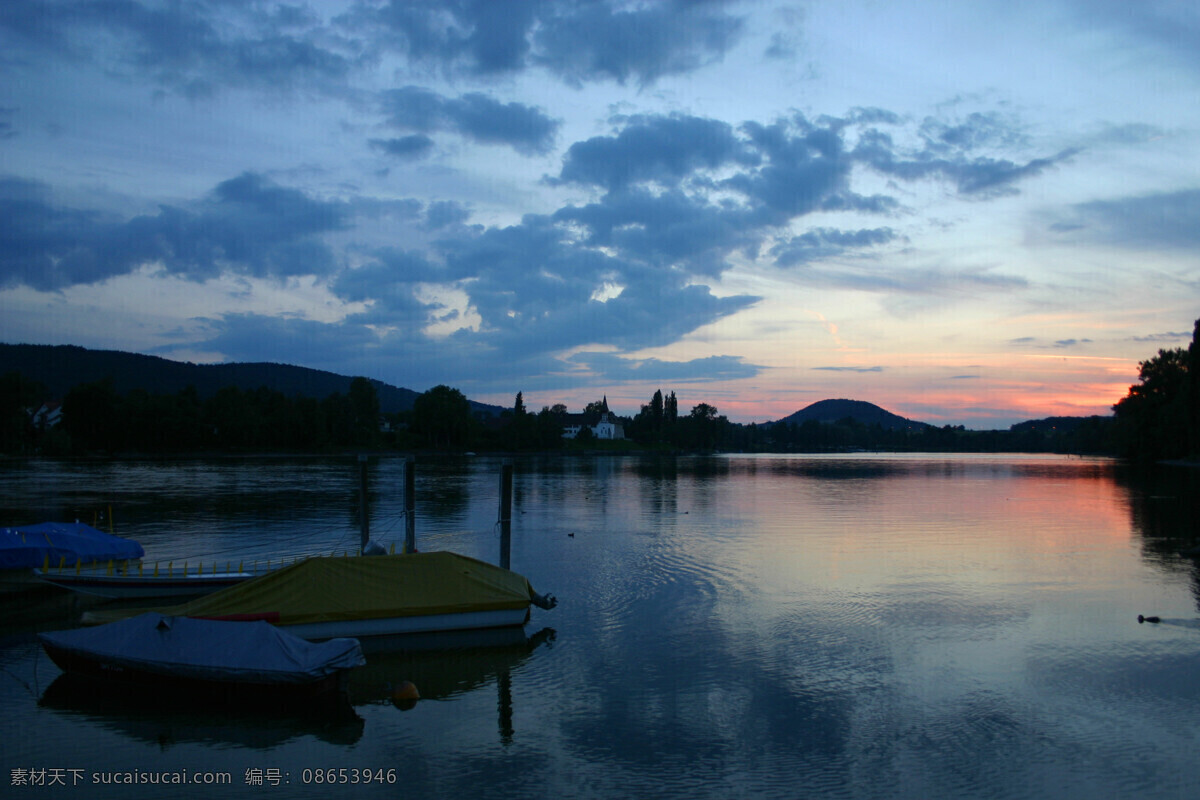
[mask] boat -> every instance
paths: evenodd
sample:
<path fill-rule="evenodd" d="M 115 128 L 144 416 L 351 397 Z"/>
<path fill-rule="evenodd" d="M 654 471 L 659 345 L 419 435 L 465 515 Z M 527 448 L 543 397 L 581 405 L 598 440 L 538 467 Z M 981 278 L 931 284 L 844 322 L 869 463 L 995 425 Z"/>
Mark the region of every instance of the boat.
<path fill-rule="evenodd" d="M 201 564 L 195 570 L 168 568 L 157 566 L 152 570 L 129 566 L 126 562 L 123 566 L 109 566 L 84 569 L 34 569 L 33 572 L 42 582 L 75 592 L 110 599 L 134 600 L 139 599 L 172 598 L 179 600 L 200 596 L 234 586 L 242 582 L 272 571 L 270 566 L 236 567 L 228 565 L 222 570 L 214 564 L 207 573 Z"/>
<path fill-rule="evenodd" d="M 0 528 L 0 592 L 6 593 L 36 588 L 43 585 L 33 573 L 33 568 L 74 567 L 83 563 L 136 561 L 145 555 L 140 543 L 101 531 L 83 523 L 48 522 L 31 525 Z"/>
<path fill-rule="evenodd" d="M 166 690 L 207 697 L 236 698 L 257 703 L 334 702 L 346 696 L 348 670 L 366 663 L 358 640 L 341 638 L 319 643 L 306 641 L 264 622 L 232 622 L 171 616 L 150 612 L 98 627 L 43 633 L 38 637 L 47 655 L 67 674 L 151 690 Z"/>
<path fill-rule="evenodd" d="M 190 602 L 156 610 L 166 615 L 227 621 L 263 620 L 305 639 L 369 636 L 520 626 L 529 619 L 531 604 L 548 609 L 557 605 L 553 596 L 537 594 L 525 577 L 503 568 L 448 551 L 375 556 L 313 557 Z M 127 609 L 97 609 L 83 614 L 84 624 L 100 624 L 140 612 Z"/>

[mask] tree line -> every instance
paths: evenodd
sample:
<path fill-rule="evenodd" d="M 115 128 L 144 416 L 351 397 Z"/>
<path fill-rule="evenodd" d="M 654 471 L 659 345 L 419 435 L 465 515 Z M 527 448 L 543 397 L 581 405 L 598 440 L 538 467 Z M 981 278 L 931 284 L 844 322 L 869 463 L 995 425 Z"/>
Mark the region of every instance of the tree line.
<path fill-rule="evenodd" d="M 1200 318 L 1194 324 L 1192 340 L 1188 348 L 1160 349 L 1155 356 L 1139 364 L 1139 382 L 1131 386 L 1127 395 L 1114 406 L 1116 421 L 1115 435 L 1117 452 L 1126 458 L 1143 461 L 1194 458 L 1200 455 Z"/>
<path fill-rule="evenodd" d="M 1136 460 L 1172 459 L 1200 455 L 1200 323 L 1197 319 L 1190 347 L 1164 350 L 1139 365 L 1139 380 L 1114 407 L 1114 417 L 1056 418 L 1020 423 L 1005 431 L 972 431 L 960 426 L 889 429 L 848 418 L 835 422 L 744 424 L 732 423 L 713 406 L 702 402 L 681 414 L 676 393 L 657 391 L 634 417 L 615 417 L 626 437 L 619 442 L 597 441 L 590 432 L 607 405 L 602 401 L 589 402 L 582 415 L 585 424 L 575 439 L 565 439 L 562 431 L 570 418 L 565 405 L 546 406 L 539 413 L 527 409 L 519 391 L 511 408 L 496 416 L 475 412 L 461 391 L 441 384 L 418 396 L 410 410 L 382 415 L 374 384 L 365 378 L 354 378 L 345 394 L 335 392 L 322 399 L 281 393 L 264 387 L 250 391 L 226 386 L 203 399 L 192 385 L 174 394 L 152 394 L 140 389 L 118 395 L 110 379 L 77 385 L 63 398 L 61 422 L 55 427 L 38 426 L 31 413 L 47 398 L 45 388 L 14 371 L 0 377 L 0 451 L 11 454 L 164 453 L 227 451 L 317 451 L 359 448 L 549 452 L 573 449 L 632 448 L 670 452 L 787 452 L 906 451 L 929 452 L 1039 452 L 1114 454 Z"/>

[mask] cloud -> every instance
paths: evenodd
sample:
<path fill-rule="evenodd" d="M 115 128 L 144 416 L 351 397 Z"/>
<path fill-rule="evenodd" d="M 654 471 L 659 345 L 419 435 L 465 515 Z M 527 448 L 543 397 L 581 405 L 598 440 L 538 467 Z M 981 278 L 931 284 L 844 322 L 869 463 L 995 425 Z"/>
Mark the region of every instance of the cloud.
<path fill-rule="evenodd" d="M 753 159 L 734 136 L 733 127 L 721 121 L 690 116 L 672 115 L 668 116 L 639 116 L 626 119 L 626 124 L 617 135 L 595 137 L 571 145 L 566 154 L 561 172 L 555 183 L 574 183 L 599 186 L 610 191 L 622 190 L 636 183 L 653 182 L 672 187 L 698 170 L 714 170 L 728 163 Z"/>
<path fill-rule="evenodd" d="M 814 370 L 838 372 L 865 373 L 879 373 L 884 371 L 884 367 L 880 366 L 864 367 L 825 366 L 821 366 L 811 368 Z"/>
<path fill-rule="evenodd" d="M 960 194 L 988 198 L 1015 192 L 1015 184 L 1024 179 L 1039 175 L 1051 168 L 1068 161 L 1081 151 L 1078 147 L 1064 148 L 1056 154 L 1020 161 L 976 153 L 980 150 L 1023 149 L 1027 144 L 1027 137 L 1017 125 L 994 113 L 971 113 L 964 121 L 953 123 L 926 117 L 917 133 L 924 146 L 919 150 L 898 147 L 890 134 L 875 128 L 863 131 L 852 153 L 855 160 L 866 164 L 883 174 L 906 181 L 939 178 L 953 182 Z"/>
<path fill-rule="evenodd" d="M 335 266 L 332 252 L 319 235 L 344 228 L 347 222 L 343 205 L 315 200 L 294 189 L 278 186 L 260 175 L 247 173 L 219 184 L 207 198 L 186 208 L 162 205 L 157 213 L 123 221 L 106 214 L 54 205 L 45 186 L 17 179 L 0 180 L 0 213 L 8 222 L 0 236 L 0 286 L 24 285 L 46 291 L 72 285 L 93 283 L 133 271 L 148 263 L 157 263 L 170 273 L 194 280 L 212 279 L 225 270 L 257 277 L 280 277 L 329 274 Z"/>
<path fill-rule="evenodd" d="M 714 297 L 707 286 L 686 284 L 684 274 L 596 248 L 591 242 L 577 240 L 567 226 L 558 225 L 553 218 L 530 215 L 517 226 L 490 229 L 475 237 L 440 241 L 449 280 L 457 280 L 482 320 L 481 329 L 496 346 L 512 347 L 521 352 L 552 352 L 586 344 L 607 344 L 631 350 L 671 343 L 701 326 L 742 310 L 759 299 L 751 296 Z M 597 297 L 609 285 L 620 289 L 604 301 Z"/>
<path fill-rule="evenodd" d="M 559 124 L 535 108 L 514 102 L 505 104 L 481 93 L 469 93 L 457 98 L 448 98 L 427 89 L 411 85 L 398 89 L 386 90 L 379 95 L 380 107 L 387 116 L 386 124 L 397 129 L 413 131 L 423 134 L 440 131 L 451 131 L 481 144 L 505 144 L 524 154 L 544 153 L 552 147 Z"/>
<path fill-rule="evenodd" d="M 1152 334 L 1138 337 L 1131 337 L 1133 341 L 1146 343 L 1163 342 L 1170 342 L 1182 340 L 1190 340 L 1193 336 L 1193 332 L 1189 331 L 1182 331 L 1178 332 L 1168 332 Z"/>
<path fill-rule="evenodd" d="M 539 67 L 575 87 L 595 81 L 635 82 L 644 88 L 663 76 L 688 73 L 719 59 L 736 43 L 742 30 L 742 19 L 725 13 L 719 2 L 699 3 L 678 0 L 643 6 L 623 3 L 568 0 L 497 3 L 490 0 L 390 0 L 380 5 L 361 3 L 336 21 L 341 29 L 368 42 L 375 52 L 401 52 L 413 67 L 427 66 L 450 76 L 497 77 Z"/>
<path fill-rule="evenodd" d="M 452 201 L 437 201 L 430 203 L 426 211 L 425 228 L 429 230 L 437 230 L 465 223 L 470 216 L 470 211 L 459 203 Z"/>
<path fill-rule="evenodd" d="M 1070 233 L 1073 237 L 1127 248 L 1170 249 L 1192 249 L 1200 245 L 1200 189 L 1187 190 L 1089 202 L 1072 206 L 1057 220 L 1048 226 L 1052 233 Z"/>
<path fill-rule="evenodd" d="M 611 80 L 621 84 L 634 80 L 644 87 L 667 75 L 684 74 L 720 59 L 738 39 L 742 30 L 742 19 L 723 13 L 719 3 L 698 3 L 687 0 L 621 8 L 614 3 L 575 3 L 549 4 L 534 37 L 536 48 L 533 60 L 574 85 L 601 80 Z"/>
<path fill-rule="evenodd" d="M 770 251 L 776 260 L 777 265 L 787 267 L 842 255 L 852 249 L 863 249 L 888 243 L 900 237 L 892 228 L 861 229 L 856 231 L 844 231 L 826 228 L 818 228 L 778 244 Z"/>
<path fill-rule="evenodd" d="M 1021 277 L 994 273 L 985 268 L 945 269 L 936 267 L 918 268 L 902 268 L 865 266 L 853 264 L 844 264 L 837 267 L 810 267 L 795 273 L 796 280 L 806 285 L 825 288 L 894 294 L 942 297 L 990 295 L 1000 292 L 1014 292 L 1028 288 L 1028 281 Z"/>
<path fill-rule="evenodd" d="M 129 77 L 148 76 L 157 84 L 193 97 L 209 96 L 221 88 L 246 86 L 275 91 L 340 86 L 357 63 L 350 55 L 332 50 L 319 19 L 287 6 L 266 14 L 258 4 L 150 3 L 128 0 L 117 2 L 32 0 L 20 3 L 5 3 L 0 14 L 0 26 L 16 48 L 93 63 L 104 70 Z"/>
<path fill-rule="evenodd" d="M 589 234 L 584 241 L 588 246 L 615 248 L 628 258 L 663 267 L 675 266 L 693 274 L 715 276 L 727 269 L 726 256 L 734 250 L 757 248 L 761 235 L 756 229 L 757 223 L 745 210 L 711 204 L 701 197 L 690 196 L 678 190 L 655 194 L 649 191 L 637 190 L 607 195 L 599 202 L 580 207 L 568 206 L 555 213 L 554 220 L 579 224 Z"/>
<path fill-rule="evenodd" d="M 685 383 L 735 380 L 756 377 L 765 367 L 748 363 L 740 356 L 715 356 L 685 361 L 665 361 L 655 358 L 643 359 L 631 358 L 609 353 L 589 353 L 578 353 L 569 360 L 584 366 L 596 375 L 595 382 L 609 384 L 627 382 Z"/>
<path fill-rule="evenodd" d="M 11 123 L 5 118 L 15 115 L 18 109 L 0 107 L 0 141 L 16 137 L 18 133 Z"/>
<path fill-rule="evenodd" d="M 418 159 L 427 156 L 434 147 L 434 141 L 424 134 L 414 134 L 405 137 L 386 139 L 370 139 L 369 144 L 389 155 L 405 159 Z"/>

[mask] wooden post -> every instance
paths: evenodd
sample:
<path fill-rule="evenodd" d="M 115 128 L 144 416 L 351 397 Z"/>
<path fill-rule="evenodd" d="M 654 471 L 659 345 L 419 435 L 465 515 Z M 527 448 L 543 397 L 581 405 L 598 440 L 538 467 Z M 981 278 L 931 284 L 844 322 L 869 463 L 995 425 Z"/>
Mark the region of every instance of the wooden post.
<path fill-rule="evenodd" d="M 512 484 L 513 472 L 513 463 L 511 459 L 504 459 L 501 470 L 499 520 L 501 537 L 500 550 L 500 566 L 504 569 L 510 569 L 511 531 Z"/>
<path fill-rule="evenodd" d="M 404 553 L 416 553 L 415 534 L 415 461 L 413 456 L 409 455 L 405 460 L 404 491 L 405 515 L 405 532 Z"/>
<path fill-rule="evenodd" d="M 360 512 L 361 548 L 365 549 L 369 541 L 370 536 L 369 523 L 368 492 L 368 458 L 366 454 L 359 454 L 358 459 L 360 470 Z"/>

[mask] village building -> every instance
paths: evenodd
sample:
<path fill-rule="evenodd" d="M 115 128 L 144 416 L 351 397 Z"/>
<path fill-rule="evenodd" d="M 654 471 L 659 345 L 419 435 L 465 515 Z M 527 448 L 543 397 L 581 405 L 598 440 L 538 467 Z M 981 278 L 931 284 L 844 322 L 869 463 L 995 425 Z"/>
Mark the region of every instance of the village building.
<path fill-rule="evenodd" d="M 609 411 L 606 395 L 602 402 L 599 414 L 593 413 L 567 414 L 564 419 L 563 438 L 570 439 L 576 439 L 584 427 L 589 428 L 596 439 L 603 440 L 621 440 L 625 438 L 623 427 Z"/>

